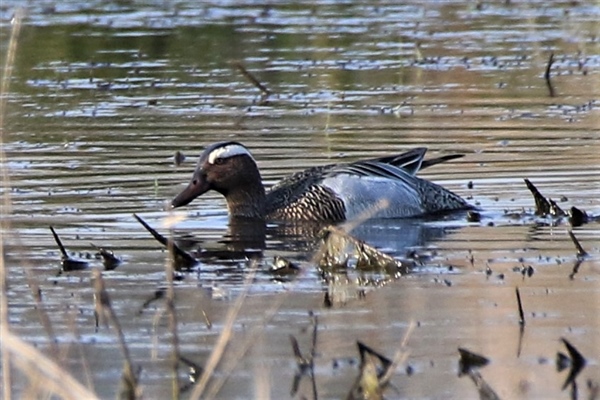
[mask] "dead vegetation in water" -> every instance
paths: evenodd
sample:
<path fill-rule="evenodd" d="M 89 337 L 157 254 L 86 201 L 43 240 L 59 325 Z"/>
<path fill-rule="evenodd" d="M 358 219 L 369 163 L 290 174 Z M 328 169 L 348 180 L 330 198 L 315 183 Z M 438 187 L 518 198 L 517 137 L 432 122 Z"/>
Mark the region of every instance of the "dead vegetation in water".
<path fill-rule="evenodd" d="M 548 217 L 558 221 L 563 217 L 567 216 L 571 226 L 576 227 L 587 223 L 594 219 L 589 217 L 586 212 L 575 207 L 571 207 L 569 211 L 564 211 L 555 201 L 542 195 L 535 185 L 529 179 L 523 179 L 527 187 L 530 191 L 535 201 L 535 214 L 538 216 L 543 218 Z"/>
<path fill-rule="evenodd" d="M 478 392 L 480 400 L 499 400 L 500 398 L 493 389 L 486 381 L 481 374 L 479 370 L 489 364 L 490 360 L 486 357 L 472 352 L 464 348 L 458 348 L 459 356 L 459 377 L 465 375 L 469 377 L 474 384 Z"/>
<path fill-rule="evenodd" d="M 118 395 L 119 399 L 137 399 L 141 397 L 142 393 L 138 383 L 139 379 L 139 370 L 135 372 L 132 362 L 129 351 L 121 325 L 114 310 L 101 273 L 96 269 L 93 274 L 94 298 L 94 313 L 96 320 L 96 329 L 98 329 L 100 321 L 103 320 L 107 326 L 109 325 L 113 327 L 124 361 L 120 387 Z"/>
<path fill-rule="evenodd" d="M 318 317 L 311 313 L 313 328 L 312 335 L 311 348 L 309 354 L 305 357 L 301 353 L 297 339 L 292 335 L 290 335 L 290 340 L 294 356 L 299 370 L 295 373 L 290 394 L 293 398 L 297 393 L 301 378 L 308 375 L 311 381 L 312 393 L 314 399 L 318 399 L 318 395 L 316 383 L 316 378 L 314 368 L 314 360 L 316 355 L 318 324 Z"/>
<path fill-rule="evenodd" d="M 198 264 L 196 258 L 180 248 L 174 241 L 169 239 L 162 235 L 149 225 L 140 217 L 136 214 L 133 214 L 134 218 L 160 243 L 167 248 L 174 262 L 174 269 L 177 271 L 190 270 Z"/>
<path fill-rule="evenodd" d="M 320 234 L 322 242 L 315 258 L 319 267 L 327 270 L 343 268 L 355 268 L 359 270 L 372 271 L 381 271 L 387 273 L 392 277 L 396 277 L 407 274 L 410 268 L 407 262 L 400 261 L 380 251 L 363 241 L 356 238 L 337 227 L 333 226 L 328 226 L 322 230 Z"/>
<path fill-rule="evenodd" d="M 263 105 L 266 104 L 268 98 L 271 94 L 271 91 L 252 74 L 246 68 L 241 61 L 231 61 L 230 64 L 235 68 L 250 82 L 261 92 L 261 96 L 258 102 L 259 105 Z"/>
<path fill-rule="evenodd" d="M 68 272 L 87 269 L 89 265 L 86 261 L 74 259 L 68 255 L 68 254 L 58 235 L 52 226 L 49 227 L 57 244 L 61 253 L 61 271 Z"/>
<path fill-rule="evenodd" d="M 72 378 L 68 371 L 60 366 L 60 360 L 53 360 L 8 331 L 9 327 L 3 307 L 2 331 L 4 398 L 10 399 L 10 367 L 4 367 L 4 362 L 11 356 L 15 365 L 28 377 L 33 394 L 43 395 L 48 392 L 67 398 L 96 398 L 95 393 Z M 214 396 L 227 379 L 227 367 L 217 370 L 224 353 L 234 346 L 241 346 L 231 359 L 236 362 L 248 348 L 269 319 L 277 311 L 276 304 L 243 343 L 234 340 L 233 323 L 227 325 L 213 351 L 219 353 L 208 371 L 199 363 L 178 354 L 176 317 L 172 267 L 167 263 L 167 287 L 157 291 L 156 299 L 166 299 L 170 322 L 170 330 L 173 340 L 173 358 L 177 360 L 173 365 L 174 375 L 174 386 L 181 393 L 187 386 L 180 386 L 177 379 L 178 365 L 182 364 L 189 368 L 190 384 L 187 388 L 194 389 L 194 396 L 199 399 L 205 391 Z M 334 235 L 334 240 L 326 246 L 328 254 L 322 258 L 325 268 L 355 268 L 359 270 L 378 270 L 395 273 L 407 266 L 343 231 Z M 372 399 L 383 397 L 383 391 L 389 384 L 390 375 L 394 373 L 394 362 L 357 341 L 361 358 L 359 375 L 349 394 L 363 397 L 368 393 Z M 122 330 L 118 326 L 118 322 L 100 272 L 95 270 L 98 315 L 104 315 L 116 332 L 121 347 L 127 349 Z M 563 339 L 569 355 L 562 357 L 569 370 L 564 389 L 571 387 L 572 397 L 577 398 L 576 377 L 585 365 L 585 359 L 570 343 Z M 120 396 L 126 398 L 139 397 L 141 386 L 131 361 L 124 350 L 125 365 L 122 377 L 122 389 Z M 312 347 L 308 356 L 303 356 L 295 339 L 294 353 L 299 369 L 310 364 L 315 398 L 317 394 L 313 365 L 317 346 L 317 319 L 315 315 Z M 146 228 L 163 246 L 168 247 L 174 258 L 180 257 L 184 260 L 181 269 L 190 269 L 194 264 L 186 263 L 192 256 L 176 247 L 173 243 L 151 228 Z M 498 397 L 472 365 L 468 373 L 480 394 L 481 398 L 494 399 Z M 69 256 L 58 236 L 52 229 L 57 244 L 61 250 L 64 272 L 74 271 L 88 267 L 77 268 L 79 262 L 86 263 Z M 292 261 L 277 258 L 274 263 L 277 271 L 286 270 L 293 274 L 299 273 Z M 99 247 L 99 254 L 108 265 L 117 267 L 119 260 L 110 251 Z M 572 208 L 569 218 L 578 222 L 570 224 L 576 226 L 588 221 L 585 212 L 574 213 Z M 598 384 L 588 380 L 589 399 L 598 398 Z M 573 233 L 568 231 L 577 249 L 578 259 L 586 254 Z M 553 217 L 559 213 L 549 201 L 546 215 Z M 520 325 L 524 325 L 525 321 L 519 294 L 517 289 L 520 319 Z M 201 378 L 207 381 L 208 389 L 198 389 Z M 235 307 L 244 302 L 246 293 L 236 301 Z M 51 325 L 47 324 L 48 337 L 52 340 Z M 233 310 L 233 322 L 239 315 L 239 310 Z M 246 284 L 249 291 L 252 280 L 250 276 Z M 7 292 L 3 278 L 3 293 Z M 1 271 L 4 277 L 4 264 Z M 180 393 L 174 393 L 173 399 Z M 219 377 L 222 372 L 226 377 Z M 210 388 L 211 381 L 215 387 Z"/>

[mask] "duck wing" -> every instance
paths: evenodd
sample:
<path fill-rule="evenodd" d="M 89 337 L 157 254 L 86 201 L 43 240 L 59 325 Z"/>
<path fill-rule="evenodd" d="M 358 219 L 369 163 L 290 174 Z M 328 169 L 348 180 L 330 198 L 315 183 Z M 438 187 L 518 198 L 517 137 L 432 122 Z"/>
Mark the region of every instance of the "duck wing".
<path fill-rule="evenodd" d="M 457 158 L 463 155 L 449 155 L 425 161 L 423 160 L 427 148 L 416 148 L 405 153 L 349 163 L 333 164 L 314 167 L 295 173 L 283 179 L 272 187 L 267 196 L 267 215 L 283 218 L 329 220 L 335 221 L 345 219 L 345 206 L 343 201 L 336 192 L 326 185 L 321 185 L 324 179 L 331 178 L 344 174 L 361 177 L 372 177 L 392 180 L 398 183 L 411 192 L 419 185 L 419 179 L 414 176 L 419 170 L 434 165 Z"/>
<path fill-rule="evenodd" d="M 335 164 L 310 168 L 296 173 L 285 178 L 272 187 L 267 194 L 266 205 L 266 213 L 270 218 L 289 220 L 308 220 L 338 222 L 345 219 L 345 207 L 343 202 L 334 192 L 320 184 L 329 172 L 338 166 Z"/>
<path fill-rule="evenodd" d="M 423 159 L 428 148 L 420 147 L 422 148 L 416 148 L 404 153 L 397 155 L 381 157 L 357 162 L 352 164 L 372 163 L 383 164 L 387 164 L 403 170 L 411 175 L 415 175 L 418 170 L 422 169 Z"/>

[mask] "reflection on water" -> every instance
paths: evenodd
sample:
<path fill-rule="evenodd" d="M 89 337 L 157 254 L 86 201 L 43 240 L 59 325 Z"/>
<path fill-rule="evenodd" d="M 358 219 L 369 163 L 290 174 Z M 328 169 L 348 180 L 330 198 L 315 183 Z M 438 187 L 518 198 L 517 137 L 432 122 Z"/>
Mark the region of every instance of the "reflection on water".
<path fill-rule="evenodd" d="M 599 5 L 567 1 L 515 3 L 415 2 L 292 3 L 218 2 L 92 2 L 65 1 L 60 3 L 30 2 L 20 40 L 3 136 L 10 182 L 1 189 L 13 200 L 11 214 L 3 215 L 11 330 L 49 355 L 52 342 L 60 348 L 59 363 L 105 399 L 115 396 L 122 367 L 121 353 L 111 329 L 94 327 L 93 290 L 89 270 L 58 274 L 60 255 L 48 227 L 53 225 L 73 258 L 86 260 L 92 268 L 104 268 L 92 244 L 113 250 L 123 264 L 102 274 L 135 365 L 142 368 L 140 381 L 148 398 L 169 397 L 171 341 L 161 297 L 141 307 L 165 288 L 166 252 L 132 216 L 134 212 L 199 258 L 198 268 L 175 276 L 175 298 L 181 354 L 204 366 L 254 262 L 259 268 L 233 328 L 235 335 L 211 384 L 229 376 L 218 397 L 288 397 L 296 370 L 288 335 L 296 336 L 304 353 L 311 345 L 312 313 L 318 317 L 315 371 L 319 398 L 345 397 L 357 375 L 357 339 L 392 358 L 411 320 L 418 324 L 408 342 L 409 356 L 393 375 L 388 397 L 473 398 L 476 392 L 471 380 L 457 377 L 458 347 L 465 347 L 492 360 L 480 373 L 501 398 L 558 398 L 567 373 L 556 371 L 554 360 L 565 336 L 589 361 L 578 379 L 580 397 L 588 396 L 587 380 L 598 386 L 600 349 L 598 221 L 573 229 L 589 256 L 578 259 L 565 224 L 533 216 L 533 201 L 522 178 L 527 178 L 565 210 L 572 206 L 600 215 L 600 124 L 598 104 L 600 68 Z M 481 210 L 481 222 L 468 222 L 463 214 L 440 220 L 366 221 L 351 233 L 398 259 L 411 259 L 416 267 L 412 274 L 374 286 L 361 285 L 370 276 L 355 268 L 326 281 L 313 262 L 320 227 L 269 224 L 265 226 L 229 223 L 223 198 L 210 193 L 174 216 L 183 216 L 173 227 L 165 206 L 187 180 L 199 154 L 207 144 L 233 138 L 251 148 L 267 185 L 305 167 L 381 156 L 425 145 L 431 157 L 462 152 L 466 157 L 425 170 L 421 175 L 463 196 Z M 297 264 L 299 272 L 289 279 L 278 279 L 269 270 L 276 255 Z M 231 62 L 239 61 L 272 92 L 267 99 Z M 7 29 L 16 1 L 5 1 L 0 8 L 0 24 Z M 515 293 L 519 286 L 527 324 L 520 335 Z M 550 72 L 553 98 L 543 77 L 551 51 L 555 56 Z M 312 397 L 311 382 L 301 380 L 298 396 Z M 24 393 L 26 378 L 17 372 L 14 384 L 17 393 Z M 0 30 L 0 48 L 6 52 L 8 29 Z M 173 161 L 178 150 L 187 157 L 180 166 Z"/>

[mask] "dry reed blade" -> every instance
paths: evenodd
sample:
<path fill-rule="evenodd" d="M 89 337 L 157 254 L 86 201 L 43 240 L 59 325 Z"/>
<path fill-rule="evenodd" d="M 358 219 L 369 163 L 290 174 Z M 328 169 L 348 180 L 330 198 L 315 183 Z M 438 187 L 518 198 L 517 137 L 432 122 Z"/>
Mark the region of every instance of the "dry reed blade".
<path fill-rule="evenodd" d="M 30 289 L 35 302 L 35 309 L 41 324 L 50 340 L 51 354 L 52 352 L 53 357 L 57 357 L 59 353 L 57 342 L 52 323 L 49 317 L 42 299 L 41 289 L 33 276 L 33 274 L 30 269 L 26 269 L 26 275 L 29 282 Z"/>
<path fill-rule="evenodd" d="M 258 335 L 264 332 L 264 324 L 268 323 L 275 315 L 291 291 L 290 292 L 286 292 L 278 296 L 269 309 L 264 312 L 261 324 L 258 324 L 249 330 L 245 341 L 239 345 L 236 351 L 232 351 L 229 358 L 230 362 L 223 366 L 219 379 L 212 384 L 210 389 L 204 398 L 208 399 L 212 399 L 216 398 L 219 390 L 225 383 L 233 368 L 255 343 Z"/>
<path fill-rule="evenodd" d="M 258 324 L 247 331 L 246 340 L 240 343 L 235 351 L 231 351 L 228 360 L 230 362 L 223 365 L 220 372 L 219 379 L 212 382 L 210 389 L 203 393 L 203 398 L 208 399 L 216 398 L 219 390 L 225 383 L 234 367 L 239 361 L 256 342 L 257 336 L 264 332 L 264 324 L 268 323 L 274 316 L 288 296 L 288 295 L 294 291 L 290 290 L 279 295 L 272 303 L 271 307 L 264 312 L 261 324 Z M 244 283 L 244 288 L 247 292 L 256 272 L 256 261 L 253 261 L 252 268 L 252 276 L 248 276 Z M 315 336 L 314 341 L 317 341 Z M 194 397 L 190 397 L 192 400 Z M 316 393 L 316 388 L 314 392 Z"/>
<path fill-rule="evenodd" d="M 31 345 L 22 340 L 8 331 L 3 332 L 2 340 L 4 349 L 17 357 L 13 357 L 13 362 L 25 375 L 34 376 L 38 382 L 38 386 L 57 395 L 59 398 L 76 400 L 79 399 L 99 399 L 96 395 L 83 386 L 66 371 Z M 6 357 L 7 353 L 2 355 Z"/>
<path fill-rule="evenodd" d="M 225 349 L 233 335 L 233 325 L 248 293 L 257 271 L 257 263 L 253 260 L 250 271 L 244 282 L 243 289 L 234 303 L 229 309 L 225 321 L 223 329 L 204 368 L 204 372 L 189 397 L 190 400 L 198 399 L 204 394 L 209 380 L 223 356 Z M 202 396 L 205 398 L 210 398 L 210 396 Z"/>
<path fill-rule="evenodd" d="M 51 225 L 50 229 L 62 255 L 63 259 L 69 259 L 69 256 L 60 238 Z"/>
<path fill-rule="evenodd" d="M 168 242 L 168 253 L 169 255 L 165 264 L 165 268 L 167 283 L 167 287 L 165 301 L 166 312 L 169 319 L 169 326 L 172 342 L 171 365 L 172 363 L 172 399 L 178 399 L 180 395 L 180 391 L 178 371 L 179 361 L 181 357 L 179 345 L 179 340 L 177 326 L 177 318 L 175 309 L 173 280 L 176 269 L 176 256 L 174 252 L 175 245 L 172 236 Z"/>
<path fill-rule="evenodd" d="M 7 165 L 4 151 L 5 117 L 8 94 L 16 53 L 19 34 L 24 13 L 19 7 L 16 11 L 12 21 L 12 27 L 7 51 L 5 60 L 4 71 L 0 85 L 0 166 L 2 178 L 3 198 L 0 204 L 0 214 L 2 217 L 0 220 L 0 229 L 4 232 L 8 232 L 10 228 L 9 219 L 4 217 L 10 214 L 11 210 L 10 189 L 10 182 L 6 165 Z M 6 269 L 4 262 L 4 239 L 0 237 L 0 335 L 3 339 L 0 344 L 0 352 L 3 354 L 1 363 L 3 372 L 2 377 L 3 388 L 2 393 L 4 399 L 9 400 L 12 398 L 11 365 L 11 356 L 7 350 L 9 346 L 6 339 L 10 336 L 8 312 L 8 287 Z"/>
<path fill-rule="evenodd" d="M 93 277 L 95 304 L 96 313 L 100 316 L 106 317 L 115 331 L 122 354 L 124 358 L 124 367 L 123 380 L 126 386 L 125 389 L 129 394 L 126 398 L 136 398 L 140 397 L 136 374 L 133 369 L 130 355 L 120 323 L 113 308 L 100 271 L 96 269 L 93 272 Z"/>
<path fill-rule="evenodd" d="M 392 374 L 396 371 L 397 366 L 405 362 L 408 357 L 409 352 L 406 348 L 409 340 L 413 332 L 416 327 L 416 322 L 413 320 L 411 320 L 408 326 L 408 328 L 403 338 L 399 348 L 394 356 L 391 366 L 387 370 L 384 375 L 380 379 L 380 383 L 387 384 L 391 378 Z"/>

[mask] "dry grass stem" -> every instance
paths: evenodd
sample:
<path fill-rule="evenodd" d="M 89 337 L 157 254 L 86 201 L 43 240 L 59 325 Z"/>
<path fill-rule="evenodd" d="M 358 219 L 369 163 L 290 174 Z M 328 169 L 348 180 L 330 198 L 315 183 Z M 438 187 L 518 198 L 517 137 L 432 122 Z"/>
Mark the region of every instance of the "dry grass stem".
<path fill-rule="evenodd" d="M 410 338 L 416 326 L 416 322 L 412 319 L 409 324 L 408 328 L 404 336 L 400 346 L 393 358 L 391 366 L 381 378 L 380 381 L 384 383 L 388 382 L 391 378 L 391 376 L 399 365 L 405 362 L 409 355 L 409 351 L 406 349 L 408 341 Z"/>
<path fill-rule="evenodd" d="M 52 356 L 56 358 L 59 353 L 56 338 L 52 324 L 44 305 L 42 298 L 41 289 L 37 283 L 30 269 L 25 269 L 25 272 L 30 289 L 36 305 L 35 310 L 40 322 L 48 337 Z"/>
<path fill-rule="evenodd" d="M 257 272 L 257 264 L 254 260 L 251 265 L 250 272 L 246 278 L 242 290 L 232 307 L 229 308 L 225 321 L 223 329 L 205 367 L 204 372 L 198 382 L 194 387 L 190 395 L 190 400 L 196 400 L 200 398 L 207 386 L 208 382 L 221 359 L 230 340 L 233 335 L 233 325 L 242 306 Z"/>
<path fill-rule="evenodd" d="M 9 219 L 4 217 L 11 213 L 10 186 L 10 182 L 6 166 L 7 164 L 3 146 L 5 130 L 4 126 L 9 87 L 16 54 L 18 40 L 23 14 L 23 10 L 19 8 L 16 11 L 12 21 L 12 28 L 7 52 L 5 60 L 4 71 L 0 85 L 0 164 L 2 179 L 3 197 L 0 207 L 0 229 L 4 232 L 9 232 L 10 228 Z M 8 307 L 8 284 L 7 280 L 6 267 L 4 263 L 4 238 L 0 238 L 0 335 L 3 339 L 0 344 L 0 351 L 2 354 L 2 366 L 3 376 L 2 380 L 3 386 L 2 394 L 4 399 L 9 400 L 12 398 L 11 365 L 11 358 L 8 349 L 7 339 L 10 334 L 9 328 Z"/>
<path fill-rule="evenodd" d="M 367 210 L 360 214 L 357 218 L 338 226 L 349 234 L 353 230 L 358 226 L 362 224 L 374 216 L 379 212 L 389 207 L 390 203 L 388 199 L 384 198 L 380 200 Z"/>
<path fill-rule="evenodd" d="M 177 326 L 177 318 L 175 309 L 173 279 L 176 268 L 176 261 L 174 249 L 174 243 L 171 237 L 168 242 L 168 256 L 165 266 L 167 285 L 165 300 L 166 313 L 167 313 L 169 320 L 169 329 L 171 334 L 172 346 L 171 360 L 172 370 L 172 399 L 178 399 L 179 397 L 180 389 L 179 384 L 178 367 L 180 358 L 179 341 Z"/>
<path fill-rule="evenodd" d="M 280 308 L 287 296 L 288 292 L 278 296 L 277 301 L 274 301 L 271 307 L 263 313 L 263 318 L 259 324 L 257 324 L 249 330 L 244 341 L 240 343 L 237 343 L 237 347 L 234 352 L 233 350 L 227 359 L 228 362 L 223 366 L 219 379 L 214 381 L 211 386 L 205 397 L 207 399 L 216 398 L 219 390 L 224 384 L 234 368 L 240 360 L 256 342 L 258 335 L 264 332 L 264 325 L 272 319 Z"/>
<path fill-rule="evenodd" d="M 130 355 L 120 323 L 111 305 L 111 302 L 105 287 L 101 272 L 95 268 L 93 274 L 95 305 L 95 310 L 98 317 L 105 317 L 115 331 L 124 360 L 123 382 L 125 386 L 124 389 L 129 394 L 126 398 L 138 398 L 140 393 L 137 383 L 137 377 L 133 369 Z"/>
<path fill-rule="evenodd" d="M 67 372 L 53 361 L 32 346 L 8 331 L 3 333 L 2 341 L 4 349 L 12 354 L 18 356 L 12 358 L 15 365 L 42 389 L 46 392 L 48 391 L 64 399 L 71 399 L 75 400 L 82 399 L 97 399 L 97 396 L 82 385 Z"/>

